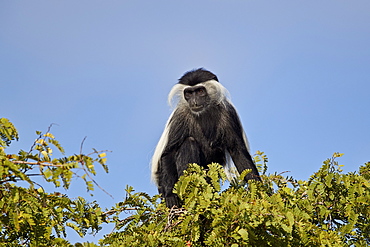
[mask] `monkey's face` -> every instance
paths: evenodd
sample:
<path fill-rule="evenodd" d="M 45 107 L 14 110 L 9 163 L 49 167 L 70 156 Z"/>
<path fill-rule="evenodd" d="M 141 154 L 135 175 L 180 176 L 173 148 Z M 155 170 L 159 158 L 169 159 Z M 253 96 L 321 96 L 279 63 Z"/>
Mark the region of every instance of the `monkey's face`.
<path fill-rule="evenodd" d="M 208 106 L 209 102 L 209 96 L 205 87 L 203 86 L 191 86 L 193 87 L 188 87 L 184 89 L 184 97 L 188 104 L 192 112 L 199 113 L 205 109 Z"/>

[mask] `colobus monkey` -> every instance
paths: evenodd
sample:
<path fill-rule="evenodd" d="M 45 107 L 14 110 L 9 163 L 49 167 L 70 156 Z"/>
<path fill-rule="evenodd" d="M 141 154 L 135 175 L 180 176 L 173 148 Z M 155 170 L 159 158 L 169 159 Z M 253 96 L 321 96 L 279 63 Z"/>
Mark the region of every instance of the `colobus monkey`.
<path fill-rule="evenodd" d="M 165 200 L 167 207 L 177 206 L 181 206 L 178 197 L 172 192 L 174 185 L 187 167 L 188 163 L 196 163 L 201 166 L 205 167 L 213 162 L 218 163 L 227 168 L 230 168 L 233 161 L 239 173 L 246 169 L 253 170 L 245 178 L 246 181 L 251 179 L 260 180 L 258 170 L 253 162 L 250 154 L 247 140 L 237 113 L 233 105 L 227 97 L 227 91 L 219 82 L 215 74 L 201 68 L 186 73 L 180 78 L 178 83 L 171 90 L 168 98 L 170 106 L 176 96 L 178 102 L 176 107 L 170 116 L 163 133 L 155 150 L 152 160 L 152 179 L 158 187 L 159 192 Z"/>

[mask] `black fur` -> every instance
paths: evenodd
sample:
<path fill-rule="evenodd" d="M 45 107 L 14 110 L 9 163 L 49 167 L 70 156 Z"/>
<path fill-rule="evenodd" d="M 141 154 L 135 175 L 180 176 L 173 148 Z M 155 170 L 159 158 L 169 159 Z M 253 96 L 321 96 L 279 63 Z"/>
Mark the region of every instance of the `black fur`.
<path fill-rule="evenodd" d="M 179 79 L 179 83 L 182 84 L 186 85 L 193 86 L 197 84 L 211 80 L 213 80 L 218 81 L 218 80 L 217 76 L 213 74 L 213 73 L 202 68 L 198 69 L 187 72 Z"/>
<path fill-rule="evenodd" d="M 226 152 L 229 153 L 239 173 L 247 169 L 253 170 L 245 177 L 246 181 L 250 179 L 260 180 L 259 174 L 255 165 L 248 151 L 243 135 L 244 131 L 236 111 L 232 104 L 226 98 L 218 104 L 211 104 L 207 106 L 198 114 L 194 114 L 191 109 L 184 104 L 179 104 L 168 123 L 167 127 L 169 132 L 167 141 L 159 160 L 155 176 L 157 180 L 159 192 L 165 198 L 167 207 L 178 206 L 182 206 L 178 198 L 172 191 L 174 185 L 187 167 L 188 163 L 196 163 L 201 166 L 205 167 L 213 162 L 226 166 Z M 179 83 L 191 86 L 210 80 L 217 80 L 216 76 L 210 72 L 202 69 L 187 72 L 180 80 Z"/>

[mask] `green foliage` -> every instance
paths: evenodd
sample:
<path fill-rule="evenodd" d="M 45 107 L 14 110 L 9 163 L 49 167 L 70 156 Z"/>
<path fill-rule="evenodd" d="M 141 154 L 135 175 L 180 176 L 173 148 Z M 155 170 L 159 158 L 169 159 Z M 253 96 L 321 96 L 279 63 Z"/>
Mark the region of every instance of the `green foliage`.
<path fill-rule="evenodd" d="M 9 146 L 12 140 L 18 140 L 18 134 L 14 126 L 8 119 L 4 118 L 0 118 L 0 147 Z"/>
<path fill-rule="evenodd" d="M 50 132 L 50 128 L 45 134 L 37 132 L 38 137 L 28 152 L 22 150 L 17 154 L 7 154 L 5 151 L 12 141 L 18 139 L 17 129 L 6 119 L 0 118 L 0 221 L 1 225 L 0 236 L 0 242 L 9 246 L 70 246 L 66 239 L 66 226 L 73 229 L 82 237 L 89 231 L 93 233 L 98 231 L 104 219 L 100 208 L 96 202 L 89 203 L 83 198 L 71 199 L 67 196 L 58 192 L 48 193 L 36 182 L 32 178 L 39 176 L 44 178 L 48 182 L 52 183 L 57 187 L 62 186 L 67 189 L 70 185 L 72 177 L 76 176 L 76 171 L 83 169 L 84 173 L 81 177 L 86 183 L 87 190 L 93 190 L 93 181 L 90 175 L 95 175 L 95 164 L 100 163 L 107 172 L 105 153 L 94 150 L 89 156 L 83 154 L 53 158 L 53 147 L 64 156 L 64 151 L 62 147 Z M 20 181 L 26 181 L 29 186 L 17 186 Z"/>
<path fill-rule="evenodd" d="M 183 208 L 168 209 L 158 195 L 152 196 L 142 192 L 136 192 L 128 185 L 126 191 L 127 195 L 123 202 L 118 203 L 108 211 L 103 212 L 96 202 L 88 202 L 83 198 L 72 199 L 58 192 L 47 193 L 33 178 L 42 177 L 46 182 L 68 189 L 74 176 L 84 180 L 88 191 L 92 191 L 95 182 L 91 177 L 96 174 L 95 167 L 99 163 L 107 172 L 106 153 L 95 150 L 90 154 L 77 154 L 65 157 L 64 150 L 49 130 L 45 134 L 37 132 L 38 137 L 28 152 L 22 150 L 16 154 L 6 154 L 6 149 L 18 136 L 16 129 L 7 119 L 0 118 L 0 246 L 73 246 L 67 241 L 66 230 L 67 226 L 82 236 L 99 231 L 103 223 L 110 223 L 115 225 L 112 232 L 99 241 L 99 246 L 185 246 L 189 247 L 206 246 L 370 246 L 370 161 L 360 167 L 358 172 L 343 173 L 337 159 L 343 155 L 336 153 L 324 162 L 323 166 L 306 181 L 298 180 L 278 174 L 266 174 L 268 158 L 263 152 L 257 152 L 254 158 L 262 178 L 262 182 L 251 181 L 247 184 L 242 180 L 249 171 L 245 171 L 226 186 L 226 176 L 221 166 L 217 164 L 210 164 L 206 170 L 192 163 L 173 189 L 183 202 Z M 96 243 L 75 243 L 75 247 L 97 247 Z M 62 156 L 58 158 L 54 158 L 54 150 Z M 83 176 L 77 176 L 76 171 L 83 170 Z M 22 181 L 23 186 L 18 185 Z"/>
<path fill-rule="evenodd" d="M 167 209 L 164 204 L 158 202 L 158 196 L 151 197 L 143 193 L 134 193 L 132 188 L 127 188 L 127 197 L 109 212 L 109 219 L 116 224 L 115 230 L 101 241 L 101 245 L 118 246 L 286 246 L 368 246 L 370 242 L 370 184 L 368 179 L 370 167 L 369 162 L 361 167 L 359 174 L 353 173 L 343 174 L 336 160 L 341 154 L 335 153 L 332 158 L 325 161 L 321 169 L 317 172 L 307 181 L 298 181 L 280 174 L 262 175 L 263 183 L 250 181 L 246 186 L 242 179 L 246 172 L 239 177 L 226 189 L 222 190 L 220 183 L 225 181 L 225 175 L 220 165 L 212 164 L 205 170 L 195 164 L 190 165 L 175 187 L 175 191 L 184 203 L 183 209 Z M 267 157 L 260 151 L 255 159 L 262 172 L 266 172 Z M 128 216 L 120 217 L 122 212 L 133 212 Z"/>

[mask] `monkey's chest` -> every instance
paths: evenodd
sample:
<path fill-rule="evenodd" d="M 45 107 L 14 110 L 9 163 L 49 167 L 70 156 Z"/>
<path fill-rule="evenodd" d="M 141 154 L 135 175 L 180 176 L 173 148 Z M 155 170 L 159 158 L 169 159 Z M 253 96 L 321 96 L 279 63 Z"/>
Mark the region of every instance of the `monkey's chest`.
<path fill-rule="evenodd" d="M 198 144 L 200 149 L 205 153 L 212 154 L 216 152 L 224 151 L 224 142 L 225 132 L 224 128 L 221 128 L 220 124 L 216 121 L 212 121 L 209 119 L 204 119 L 203 117 L 202 121 L 197 121 L 193 126 L 189 128 L 189 135 L 195 139 Z"/>
<path fill-rule="evenodd" d="M 195 139 L 198 144 L 200 149 L 205 153 L 211 155 L 215 153 L 222 152 L 224 149 L 224 144 L 222 136 L 223 136 L 221 132 L 216 129 L 208 129 L 208 130 L 195 133 L 191 133 L 190 137 L 191 136 Z"/>

